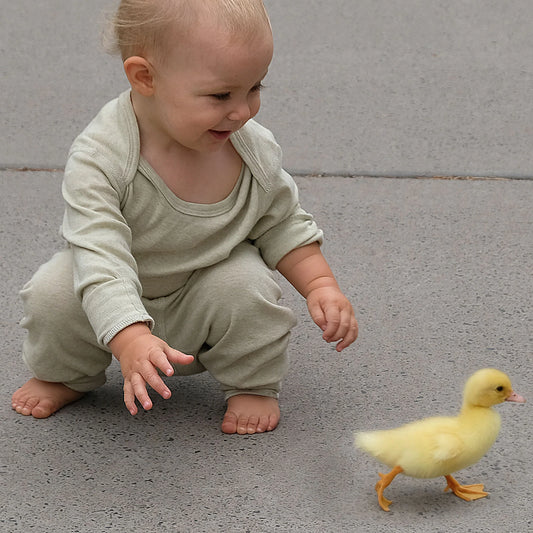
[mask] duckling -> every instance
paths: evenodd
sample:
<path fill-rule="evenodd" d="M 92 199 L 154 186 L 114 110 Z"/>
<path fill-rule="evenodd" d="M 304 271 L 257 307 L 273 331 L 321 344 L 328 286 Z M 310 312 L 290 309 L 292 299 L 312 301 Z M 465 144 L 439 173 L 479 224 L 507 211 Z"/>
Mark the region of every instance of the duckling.
<path fill-rule="evenodd" d="M 394 429 L 356 433 L 355 438 L 355 445 L 393 469 L 387 474 L 379 473 L 380 479 L 375 487 L 380 507 L 385 511 L 389 511 L 389 506 L 392 502 L 384 497 L 384 490 L 398 474 L 402 473 L 408 476 L 418 478 L 433 478 L 443 475 L 448 483 L 444 491 L 450 490 L 457 496 L 469 502 L 487 496 L 482 484 L 461 485 L 450 474 L 478 462 L 491 447 L 496 439 L 500 428 L 500 415 L 490 407 L 505 401 L 524 403 L 525 399 L 513 391 L 509 377 L 497 369 L 487 368 L 476 371 L 467 381 L 464 390 L 462 408 L 457 416 L 428 418 L 410 423 Z"/>

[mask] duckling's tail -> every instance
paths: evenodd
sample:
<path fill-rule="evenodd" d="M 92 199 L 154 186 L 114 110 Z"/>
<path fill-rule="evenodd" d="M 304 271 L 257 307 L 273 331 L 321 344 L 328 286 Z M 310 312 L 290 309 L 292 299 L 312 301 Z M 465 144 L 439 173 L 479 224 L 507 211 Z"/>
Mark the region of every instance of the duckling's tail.
<path fill-rule="evenodd" d="M 387 465 L 392 466 L 399 464 L 399 456 L 402 448 L 397 446 L 396 433 L 392 430 L 376 430 L 378 431 L 361 432 L 354 434 L 354 442 L 355 446 L 361 449 L 381 462 Z"/>
<path fill-rule="evenodd" d="M 354 438 L 354 442 L 355 446 L 374 456 L 378 455 L 381 447 L 381 436 L 380 432 L 373 431 L 371 432 L 361 432 L 355 433 Z"/>

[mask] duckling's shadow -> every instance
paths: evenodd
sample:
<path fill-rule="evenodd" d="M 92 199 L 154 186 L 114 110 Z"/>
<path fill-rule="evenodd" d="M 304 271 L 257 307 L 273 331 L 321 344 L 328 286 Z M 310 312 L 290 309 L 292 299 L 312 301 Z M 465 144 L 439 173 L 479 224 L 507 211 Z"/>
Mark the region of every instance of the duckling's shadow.
<path fill-rule="evenodd" d="M 490 499 L 490 495 L 482 500 L 469 502 L 462 500 L 449 491 L 445 492 L 446 481 L 437 479 L 435 480 L 418 480 L 426 486 L 415 484 L 391 487 L 385 491 L 385 496 L 393 502 L 390 507 L 390 513 L 395 512 L 410 515 L 417 515 L 427 518 L 443 515 L 456 516 L 464 512 L 472 511 L 472 506 L 477 506 L 482 505 L 482 501 Z"/>

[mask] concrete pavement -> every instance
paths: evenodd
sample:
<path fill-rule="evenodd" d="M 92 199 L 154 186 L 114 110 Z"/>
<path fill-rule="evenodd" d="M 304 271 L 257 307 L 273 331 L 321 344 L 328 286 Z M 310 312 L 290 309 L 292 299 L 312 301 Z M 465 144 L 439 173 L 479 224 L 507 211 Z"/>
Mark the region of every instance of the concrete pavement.
<path fill-rule="evenodd" d="M 530 1 L 464 0 L 330 0 L 265 0 L 272 20 L 276 43 L 275 59 L 266 82 L 261 120 L 274 131 L 284 149 L 287 168 L 302 173 L 384 176 L 441 175 L 532 177 L 528 154 L 533 140 L 533 12 Z M 0 163 L 10 166 L 34 165 L 50 168 L 61 167 L 71 141 L 105 102 L 126 86 L 118 59 L 105 54 L 99 43 L 103 22 L 102 11 L 115 5 L 111 0 L 94 0 L 90 2 L 1 0 L 0 41 L 2 56 L 0 63 L 0 103 L 5 131 L 0 148 Z"/>

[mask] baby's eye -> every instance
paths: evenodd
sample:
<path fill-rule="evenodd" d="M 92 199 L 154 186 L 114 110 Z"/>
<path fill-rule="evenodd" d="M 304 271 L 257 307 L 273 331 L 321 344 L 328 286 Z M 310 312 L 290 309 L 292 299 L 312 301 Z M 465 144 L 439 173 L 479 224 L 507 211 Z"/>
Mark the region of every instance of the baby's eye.
<path fill-rule="evenodd" d="M 211 95 L 214 98 L 221 101 L 229 100 L 230 96 L 231 96 L 229 92 L 225 92 L 227 93 L 219 93 Z"/>
<path fill-rule="evenodd" d="M 252 88 L 252 92 L 260 92 L 265 86 L 261 83 L 258 84 Z"/>

